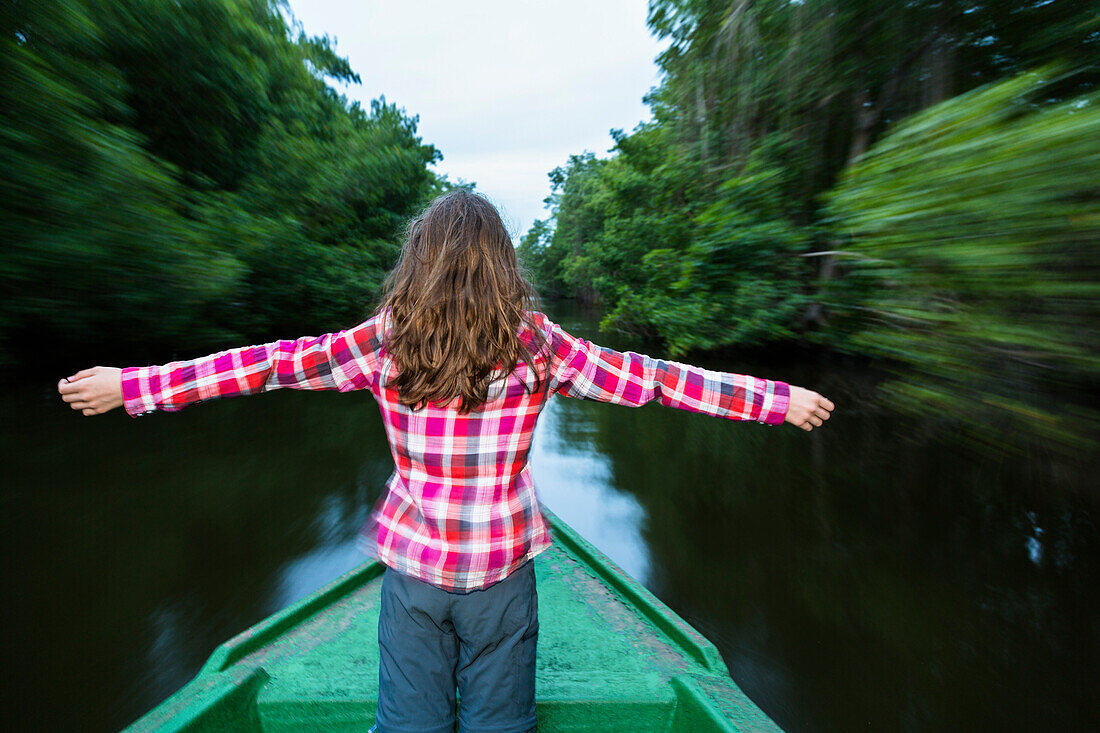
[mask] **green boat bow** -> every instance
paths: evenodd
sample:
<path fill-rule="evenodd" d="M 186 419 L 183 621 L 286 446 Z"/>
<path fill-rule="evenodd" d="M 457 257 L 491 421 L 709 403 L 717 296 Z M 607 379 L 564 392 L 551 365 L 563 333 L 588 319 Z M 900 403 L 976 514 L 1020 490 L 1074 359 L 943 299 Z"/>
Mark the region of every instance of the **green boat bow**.
<path fill-rule="evenodd" d="M 773 731 L 779 729 L 734 683 L 714 646 L 562 521 L 546 511 L 557 541 L 536 560 L 540 615 L 536 694 L 539 731 L 670 731 Z M 130 727 L 127 731 L 217 731 L 221 732 L 366 731 L 373 722 L 376 707 L 378 658 L 377 637 L 378 604 L 383 566 L 370 561 L 218 647 L 194 679 Z"/>

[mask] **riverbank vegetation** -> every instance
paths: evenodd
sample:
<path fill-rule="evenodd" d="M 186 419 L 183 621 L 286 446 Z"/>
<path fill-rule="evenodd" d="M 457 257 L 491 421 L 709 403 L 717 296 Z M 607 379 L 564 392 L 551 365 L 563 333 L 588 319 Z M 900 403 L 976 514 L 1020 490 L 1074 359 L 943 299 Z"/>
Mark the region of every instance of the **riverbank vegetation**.
<path fill-rule="evenodd" d="M 327 80 L 358 81 L 359 77 L 326 37 L 310 37 L 284 20 L 284 3 L 269 0 L 56 0 L 5 3 L 0 11 L 0 106 L 4 110 L 0 136 L 0 218 L 4 248 L 0 256 L 0 352 L 6 365 L 36 363 L 71 352 L 132 357 L 169 346 L 190 355 L 212 347 L 348 325 L 368 310 L 397 251 L 396 243 L 407 215 L 448 184 L 428 168 L 442 154 L 417 136 L 417 120 L 381 98 L 365 109 L 332 90 Z"/>
<path fill-rule="evenodd" d="M 1100 17 L 1089 2 L 922 0 L 910 3 L 761 0 L 656 0 L 650 3 L 649 28 L 670 45 L 658 60 L 665 77 L 648 97 L 654 118 L 629 133 L 615 130 L 609 158 L 579 152 L 551 173 L 550 219 L 537 222 L 521 241 L 520 254 L 544 293 L 597 302 L 607 311 L 602 326 L 656 337 L 675 356 L 708 349 L 799 340 L 884 359 L 898 374 L 880 393 L 896 409 L 969 426 L 974 437 L 1004 436 L 1006 430 L 1040 436 L 1062 451 L 1094 447 L 1100 423 L 1081 395 L 1095 395 L 1100 362 L 1098 255 L 1100 244 Z"/>
<path fill-rule="evenodd" d="M 550 216 L 526 232 L 518 251 L 543 294 L 599 303 L 605 327 L 653 338 L 675 358 L 710 350 L 797 341 L 874 357 L 897 373 L 879 393 L 893 408 L 973 426 L 983 435 L 1036 434 L 1061 450 L 1092 450 L 1097 440 L 1100 195 L 1100 15 L 1084 0 L 851 0 L 651 0 L 648 26 L 668 47 L 657 60 L 664 79 L 647 97 L 654 117 L 628 133 L 615 130 L 609 157 L 579 151 L 551 173 Z M 403 222 L 423 203 L 452 184 L 430 170 L 442 153 L 417 135 L 417 118 L 379 98 L 364 109 L 328 85 L 360 78 L 327 37 L 310 37 L 288 19 L 285 0 L 59 0 L 5 3 L 0 10 L 0 158 L 8 174 L 0 182 L 0 363 L 8 367 L 79 360 L 160 358 L 348 326 L 370 310 L 396 254 Z"/>

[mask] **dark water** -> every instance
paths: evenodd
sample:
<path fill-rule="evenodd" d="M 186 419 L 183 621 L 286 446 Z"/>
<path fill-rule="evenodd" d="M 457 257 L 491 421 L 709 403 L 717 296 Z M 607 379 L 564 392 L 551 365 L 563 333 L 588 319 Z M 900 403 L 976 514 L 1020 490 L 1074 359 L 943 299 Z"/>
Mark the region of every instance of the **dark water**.
<path fill-rule="evenodd" d="M 541 418 L 531 461 L 543 501 L 718 645 L 739 685 L 781 725 L 788 730 L 1095 729 L 1100 722 L 1100 589 L 1100 499 L 1092 456 L 1067 464 L 1040 450 L 1015 459 L 975 455 L 931 421 L 909 424 L 868 401 L 877 376 L 865 366 L 830 355 L 755 356 L 703 365 L 788 381 L 816 389 L 834 400 L 838 410 L 824 429 L 812 432 L 711 419 L 656 406 L 633 409 L 556 398 Z M 5 390 L 2 433 L 3 652 L 6 669 L 0 723 L 7 730 L 113 730 L 127 725 L 191 678 L 218 644 L 358 564 L 354 535 L 392 467 L 377 409 L 370 395 L 284 391 L 133 419 L 120 413 L 83 419 L 62 404 L 47 381 Z M 599 336 L 591 316 L 559 309 L 555 316 L 568 330 L 612 346 L 617 340 Z"/>

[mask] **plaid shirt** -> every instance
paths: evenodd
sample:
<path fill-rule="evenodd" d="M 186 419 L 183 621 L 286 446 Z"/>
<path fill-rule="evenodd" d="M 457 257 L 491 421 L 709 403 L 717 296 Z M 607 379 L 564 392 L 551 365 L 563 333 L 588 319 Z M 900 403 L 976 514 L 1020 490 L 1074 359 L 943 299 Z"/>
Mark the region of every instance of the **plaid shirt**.
<path fill-rule="evenodd" d="M 548 547 L 550 539 L 538 505 L 528 465 L 528 455 L 538 415 L 551 394 L 637 407 L 653 400 L 667 406 L 735 420 L 781 425 L 788 409 L 789 389 L 787 383 L 703 369 L 629 352 L 621 353 L 570 335 L 537 311 L 533 316 L 550 348 L 491 384 L 488 403 L 466 415 L 457 412 L 458 401 L 413 410 L 400 403 L 397 393 L 386 386 L 396 371 L 384 345 L 386 314 L 382 312 L 353 328 L 338 333 L 233 349 L 190 361 L 122 370 L 124 408 L 133 417 L 156 410 L 174 411 L 204 400 L 257 393 L 285 387 L 316 390 L 370 390 L 379 405 L 396 467 L 370 520 L 360 533 L 361 546 L 389 567 L 448 591 L 464 592 L 490 586 Z M 532 390 L 536 372 L 543 377 L 544 389 Z M 525 331 L 521 336 L 530 345 L 534 336 Z"/>

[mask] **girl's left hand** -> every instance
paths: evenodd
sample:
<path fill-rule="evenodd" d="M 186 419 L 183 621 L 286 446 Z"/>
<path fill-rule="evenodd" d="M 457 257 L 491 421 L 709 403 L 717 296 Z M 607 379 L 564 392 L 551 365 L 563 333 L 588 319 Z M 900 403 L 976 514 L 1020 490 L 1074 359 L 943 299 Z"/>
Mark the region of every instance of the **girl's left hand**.
<path fill-rule="evenodd" d="M 58 382 L 58 390 L 64 400 L 75 410 L 80 410 L 85 416 L 105 413 L 124 404 L 121 386 L 121 369 L 110 367 L 94 367 L 79 372 Z"/>
<path fill-rule="evenodd" d="M 789 406 L 785 420 L 807 431 L 811 431 L 815 427 L 820 427 L 830 416 L 835 407 L 834 403 L 817 392 L 793 385 L 789 385 Z"/>

